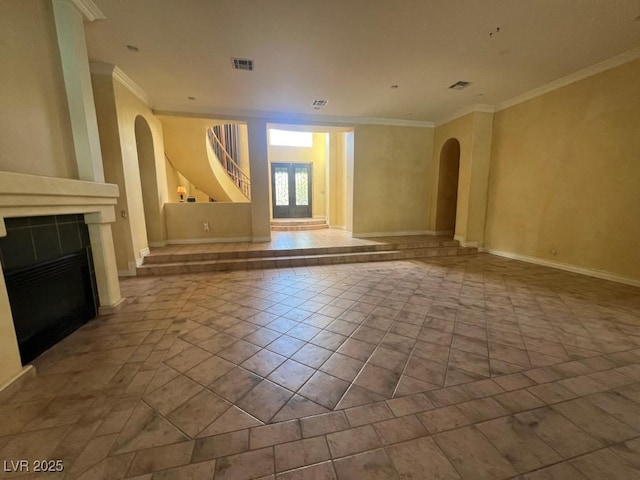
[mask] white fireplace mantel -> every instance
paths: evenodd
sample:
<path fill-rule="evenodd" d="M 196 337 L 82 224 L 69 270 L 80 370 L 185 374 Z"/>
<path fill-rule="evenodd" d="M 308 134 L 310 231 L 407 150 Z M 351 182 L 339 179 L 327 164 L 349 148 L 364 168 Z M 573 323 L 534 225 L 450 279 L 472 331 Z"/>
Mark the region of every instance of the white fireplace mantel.
<path fill-rule="evenodd" d="M 101 314 L 109 314 L 119 309 L 123 301 L 120 292 L 111 227 L 111 223 L 115 222 L 115 207 L 119 192 L 118 185 L 0 171 L 0 237 L 6 236 L 5 218 L 51 215 L 83 214 L 88 226 Z M 4 383 L 9 382 L 25 371 L 21 364 L 9 301 L 2 271 L 0 266 L 0 391 Z"/>
<path fill-rule="evenodd" d="M 113 223 L 115 219 L 115 206 L 119 193 L 118 186 L 113 184 L 103 184 L 77 180 L 52 177 L 47 177 L 0 171 L 0 236 L 6 236 L 4 218 L 62 214 L 96 213 L 100 215 L 100 223 Z"/>

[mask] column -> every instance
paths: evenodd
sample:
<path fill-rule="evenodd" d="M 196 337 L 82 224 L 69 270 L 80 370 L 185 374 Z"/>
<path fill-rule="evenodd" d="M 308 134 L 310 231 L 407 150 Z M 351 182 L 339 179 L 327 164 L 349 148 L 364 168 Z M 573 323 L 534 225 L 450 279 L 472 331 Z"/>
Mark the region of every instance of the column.
<path fill-rule="evenodd" d="M 22 365 L 20 357 L 17 339 L 3 273 L 1 264 L 0 267 L 0 386 L 15 379 L 22 372 Z"/>
<path fill-rule="evenodd" d="M 252 119 L 247 122 L 248 132 L 249 156 L 251 187 L 251 202 L 252 222 L 253 242 L 267 242 L 271 240 L 269 202 L 269 185 L 267 142 L 267 125 L 265 119 Z"/>
<path fill-rule="evenodd" d="M 0 392 L 3 385 L 16 379 L 23 371 L 12 314 L 2 268 L 2 264 L 0 262 Z M 0 218 L 0 237 L 4 237 L 7 234 L 3 218 Z"/>
<path fill-rule="evenodd" d="M 121 296 L 119 285 L 118 274 L 111 227 L 109 220 L 112 222 L 116 219 L 106 219 L 99 213 L 85 215 L 85 221 L 88 226 L 92 251 L 94 267 L 100 305 L 99 314 L 104 315 L 110 314 L 120 309 L 123 305 L 124 300 Z"/>
<path fill-rule="evenodd" d="M 52 0 L 58 43 L 71 122 L 72 134 L 79 176 L 80 180 L 105 183 L 96 114 L 91 81 L 82 14 L 70 0 Z"/>

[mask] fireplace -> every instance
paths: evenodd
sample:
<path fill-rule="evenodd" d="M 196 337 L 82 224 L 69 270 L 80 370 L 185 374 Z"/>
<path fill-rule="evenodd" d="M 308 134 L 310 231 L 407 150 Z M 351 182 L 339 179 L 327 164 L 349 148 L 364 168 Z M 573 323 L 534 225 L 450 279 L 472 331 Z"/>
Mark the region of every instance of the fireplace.
<path fill-rule="evenodd" d="M 71 214 L 5 219 L 7 235 L 0 239 L 0 253 L 8 296 L 17 337 L 21 360 L 24 365 L 97 315 L 98 299 L 88 229 L 84 221 L 84 215 Z"/>

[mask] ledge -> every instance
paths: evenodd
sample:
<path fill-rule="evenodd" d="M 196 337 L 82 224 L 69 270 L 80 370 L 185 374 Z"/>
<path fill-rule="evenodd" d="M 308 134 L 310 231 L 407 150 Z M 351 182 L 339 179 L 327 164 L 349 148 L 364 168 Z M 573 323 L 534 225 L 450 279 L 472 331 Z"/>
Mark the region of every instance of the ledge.
<path fill-rule="evenodd" d="M 70 214 L 82 214 L 93 213 L 97 214 L 97 223 L 110 223 L 115 221 L 115 207 L 119 193 L 118 185 L 98 183 L 62 178 L 41 176 L 9 172 L 0 172 L 0 237 L 6 235 L 4 224 L 4 218 L 11 217 Z"/>

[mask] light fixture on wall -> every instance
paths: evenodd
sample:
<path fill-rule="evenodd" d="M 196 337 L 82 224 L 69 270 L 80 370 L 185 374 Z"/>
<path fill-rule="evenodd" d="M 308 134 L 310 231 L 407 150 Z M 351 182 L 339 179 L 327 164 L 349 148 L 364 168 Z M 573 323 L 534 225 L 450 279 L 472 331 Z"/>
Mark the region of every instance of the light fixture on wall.
<path fill-rule="evenodd" d="M 177 192 L 180 196 L 180 202 L 184 202 L 184 195 L 186 194 L 186 190 L 185 187 L 181 186 L 178 186 L 177 191 Z"/>

